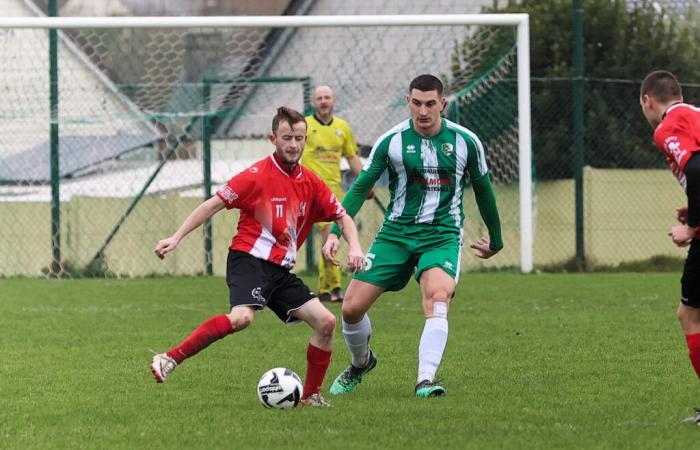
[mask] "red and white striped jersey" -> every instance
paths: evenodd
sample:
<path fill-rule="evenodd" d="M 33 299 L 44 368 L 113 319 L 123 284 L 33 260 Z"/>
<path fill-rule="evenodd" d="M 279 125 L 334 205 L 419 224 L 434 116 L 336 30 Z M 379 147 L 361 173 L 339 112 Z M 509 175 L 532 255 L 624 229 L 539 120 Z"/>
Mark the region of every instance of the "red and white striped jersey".
<path fill-rule="evenodd" d="M 679 103 L 668 108 L 661 122 L 654 131 L 654 140 L 657 147 L 664 155 L 670 168 L 683 188 L 686 189 L 686 179 L 684 171 L 686 165 L 693 153 L 700 150 L 700 109 L 684 103 Z M 694 239 L 700 239 L 700 228 L 695 234 Z"/>
<path fill-rule="evenodd" d="M 685 166 L 693 152 L 700 151 L 700 109 L 684 103 L 679 103 L 668 108 L 662 121 L 654 131 L 654 140 L 657 147 L 664 155 L 670 168 L 685 190 L 686 184 L 684 172 Z"/>
<path fill-rule="evenodd" d="M 269 156 L 236 175 L 217 191 L 216 195 L 225 203 L 227 209 L 240 208 L 240 216 L 236 233 L 229 248 L 248 253 L 256 257 L 290 269 L 294 266 L 298 247 L 302 245 L 314 223 L 318 222 L 338 220 L 346 214 L 345 210 L 332 192 L 317 175 L 297 164 L 291 175 L 284 171 L 273 156 Z"/>

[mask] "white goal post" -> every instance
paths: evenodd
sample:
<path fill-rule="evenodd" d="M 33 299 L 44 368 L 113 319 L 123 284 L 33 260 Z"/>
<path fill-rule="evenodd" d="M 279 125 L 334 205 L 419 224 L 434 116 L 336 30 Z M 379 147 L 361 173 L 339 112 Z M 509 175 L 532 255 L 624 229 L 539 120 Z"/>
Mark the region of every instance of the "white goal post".
<path fill-rule="evenodd" d="M 517 75 L 517 106 L 519 203 L 520 267 L 522 272 L 531 272 L 533 268 L 533 201 L 531 147 L 530 67 L 529 50 L 529 16 L 525 14 L 467 14 L 437 15 L 376 15 L 334 16 L 229 16 L 207 17 L 0 17 L 0 29 L 18 29 L 22 28 L 62 30 L 66 29 L 167 28 L 190 28 L 194 27 L 221 28 L 235 27 L 242 28 L 357 27 L 369 26 L 388 27 L 425 25 L 435 26 L 448 25 L 452 26 L 487 25 L 516 27 Z"/>

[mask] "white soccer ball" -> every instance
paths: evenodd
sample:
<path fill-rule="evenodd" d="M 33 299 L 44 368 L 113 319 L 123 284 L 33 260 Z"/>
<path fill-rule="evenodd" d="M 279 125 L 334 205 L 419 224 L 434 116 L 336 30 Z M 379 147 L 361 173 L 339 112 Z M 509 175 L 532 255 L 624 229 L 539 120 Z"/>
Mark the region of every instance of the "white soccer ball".
<path fill-rule="evenodd" d="M 258 383 L 257 391 L 259 400 L 265 408 L 285 409 L 290 409 L 296 407 L 300 400 L 303 390 L 303 384 L 300 377 L 290 369 L 280 367 L 271 369 L 263 374 Z"/>

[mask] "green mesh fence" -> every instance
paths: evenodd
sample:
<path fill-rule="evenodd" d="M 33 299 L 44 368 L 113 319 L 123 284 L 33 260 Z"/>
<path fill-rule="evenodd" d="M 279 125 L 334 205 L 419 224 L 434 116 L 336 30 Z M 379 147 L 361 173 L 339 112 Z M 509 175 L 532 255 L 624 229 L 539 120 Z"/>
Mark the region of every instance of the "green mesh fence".
<path fill-rule="evenodd" d="M 456 91 L 449 94 L 450 101 L 445 115 L 452 120 L 465 126 L 477 134 L 487 150 L 486 156 L 496 191 L 503 231 L 505 246 L 503 252 L 499 256 L 498 261 L 471 261 L 470 268 L 481 267 L 504 266 L 517 267 L 519 263 L 520 238 L 519 229 L 519 183 L 517 86 L 515 48 L 511 48 L 497 58 L 490 67 L 487 55 L 484 63 L 474 56 L 474 50 L 479 51 L 479 46 L 472 44 L 468 57 L 470 64 L 475 70 L 461 72 L 469 73 L 471 80 L 465 87 L 457 89 L 461 83 L 453 81 L 450 88 Z M 472 194 L 468 191 L 465 196 L 465 210 L 469 219 L 466 223 L 467 236 L 488 236 L 487 231 L 481 220 Z M 483 38 L 487 28 L 474 35 Z"/>

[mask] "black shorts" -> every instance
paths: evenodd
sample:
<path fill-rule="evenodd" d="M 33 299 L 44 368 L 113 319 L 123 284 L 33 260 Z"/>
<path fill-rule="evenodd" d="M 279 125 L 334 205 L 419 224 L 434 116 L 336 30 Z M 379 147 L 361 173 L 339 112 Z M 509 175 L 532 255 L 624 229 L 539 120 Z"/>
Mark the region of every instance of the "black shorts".
<path fill-rule="evenodd" d="M 247 253 L 238 251 L 229 251 L 227 261 L 227 274 L 226 279 L 230 294 L 230 307 L 246 305 L 261 310 L 268 306 L 284 323 L 293 323 L 300 320 L 295 317 L 289 314 L 304 305 L 308 301 L 316 297 L 298 277 L 287 269 L 272 263 L 262 260 Z"/>
<path fill-rule="evenodd" d="M 700 239 L 693 239 L 690 246 L 684 268 L 683 274 L 681 280 L 681 303 L 687 306 L 695 308 L 700 308 Z"/>

